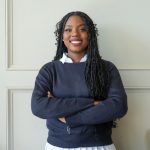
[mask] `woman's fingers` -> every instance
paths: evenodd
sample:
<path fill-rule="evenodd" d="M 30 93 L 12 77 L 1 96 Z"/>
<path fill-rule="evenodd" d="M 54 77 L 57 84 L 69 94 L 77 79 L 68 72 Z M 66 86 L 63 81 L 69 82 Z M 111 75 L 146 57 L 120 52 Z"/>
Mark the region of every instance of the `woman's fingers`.
<path fill-rule="evenodd" d="M 94 101 L 94 105 L 97 105 L 101 103 L 101 101 Z"/>
<path fill-rule="evenodd" d="M 50 99 L 51 96 L 52 98 L 53 96 L 49 90 L 47 93 L 47 95 Z"/>
<path fill-rule="evenodd" d="M 66 123 L 65 117 L 60 117 L 62 118 L 58 118 L 61 122 Z"/>

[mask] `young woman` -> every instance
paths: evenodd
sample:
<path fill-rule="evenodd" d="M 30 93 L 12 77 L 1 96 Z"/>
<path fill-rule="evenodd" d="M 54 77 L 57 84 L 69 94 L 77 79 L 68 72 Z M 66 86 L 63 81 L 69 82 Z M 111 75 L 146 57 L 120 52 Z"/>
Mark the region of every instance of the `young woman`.
<path fill-rule="evenodd" d="M 101 58 L 98 50 L 97 37 L 97 29 L 88 15 L 78 11 L 69 13 L 62 18 L 60 22 L 56 25 L 56 31 L 55 31 L 57 43 L 57 51 L 53 61 L 46 64 L 41 68 L 37 76 L 32 96 L 32 105 L 31 105 L 33 114 L 39 117 L 47 120 L 47 127 L 49 131 L 47 142 L 45 150 L 69 149 L 73 149 L 104 150 L 116 150 L 111 137 L 113 124 L 116 119 L 124 116 L 127 111 L 127 97 L 118 71 L 114 64 Z"/>

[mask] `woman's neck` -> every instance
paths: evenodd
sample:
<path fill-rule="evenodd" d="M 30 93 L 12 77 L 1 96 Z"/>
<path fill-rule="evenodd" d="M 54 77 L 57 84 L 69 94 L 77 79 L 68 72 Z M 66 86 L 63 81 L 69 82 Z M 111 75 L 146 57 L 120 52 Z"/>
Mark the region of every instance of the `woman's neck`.
<path fill-rule="evenodd" d="M 67 56 L 72 59 L 73 62 L 76 63 L 80 62 L 80 60 L 84 57 L 85 53 L 86 52 L 82 53 L 76 53 L 68 52 Z"/>

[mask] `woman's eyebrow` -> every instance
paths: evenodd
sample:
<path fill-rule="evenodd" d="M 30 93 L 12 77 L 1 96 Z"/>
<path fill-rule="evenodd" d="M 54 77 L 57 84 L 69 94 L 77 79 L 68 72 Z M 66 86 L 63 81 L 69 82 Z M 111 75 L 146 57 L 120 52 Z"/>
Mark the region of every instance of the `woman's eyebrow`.
<path fill-rule="evenodd" d="M 86 25 L 84 24 L 81 24 L 77 25 L 77 27 L 84 26 Z M 72 27 L 72 25 L 65 25 L 65 27 Z"/>

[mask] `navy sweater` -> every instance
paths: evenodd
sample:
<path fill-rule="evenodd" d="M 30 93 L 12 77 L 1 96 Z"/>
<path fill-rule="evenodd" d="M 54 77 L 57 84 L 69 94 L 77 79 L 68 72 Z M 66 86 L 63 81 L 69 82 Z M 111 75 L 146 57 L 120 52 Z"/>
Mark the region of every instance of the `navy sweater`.
<path fill-rule="evenodd" d="M 106 66 L 110 73 L 111 81 L 108 96 L 104 101 L 98 105 L 94 106 L 94 99 L 90 95 L 85 81 L 84 72 L 86 62 L 74 63 L 63 63 L 59 61 L 54 61 L 44 65 L 40 70 L 36 78 L 35 85 L 32 96 L 32 101 L 31 106 L 33 114 L 39 117 L 47 120 L 47 125 L 49 132 L 47 141 L 51 144 L 59 147 L 68 148 L 84 147 L 97 146 L 102 146 L 112 144 L 111 134 L 112 130 L 112 126 L 113 120 L 123 117 L 127 111 L 127 97 L 120 77 L 119 73 L 117 69 L 111 62 L 105 61 Z M 66 124 L 58 120 L 59 117 L 66 117 Z M 50 90 L 54 97 L 48 98 L 47 93 Z"/>

